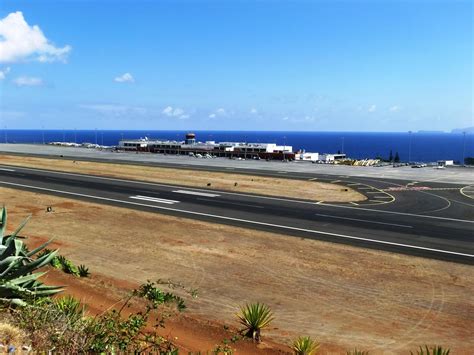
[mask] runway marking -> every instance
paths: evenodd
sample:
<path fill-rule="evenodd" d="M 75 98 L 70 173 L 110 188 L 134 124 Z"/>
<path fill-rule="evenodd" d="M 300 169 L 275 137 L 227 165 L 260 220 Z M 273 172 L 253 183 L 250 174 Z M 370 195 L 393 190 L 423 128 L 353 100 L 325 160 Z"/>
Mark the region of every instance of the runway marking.
<path fill-rule="evenodd" d="M 195 191 L 183 190 L 175 190 L 171 192 L 177 193 L 184 194 L 201 196 L 210 197 L 218 197 L 221 195 L 216 194 L 200 192 Z"/>
<path fill-rule="evenodd" d="M 372 196 L 372 198 L 381 199 L 391 199 L 391 196 L 381 195 L 377 195 L 379 196 Z"/>
<path fill-rule="evenodd" d="M 337 208 L 348 208 L 357 210 L 361 210 L 373 212 L 378 213 L 382 213 L 398 215 L 404 215 L 414 217 L 432 219 L 451 221 L 455 221 L 457 222 L 474 224 L 474 221 L 470 220 L 466 220 L 446 217 L 435 216 L 419 214 L 415 214 L 403 212 L 390 211 L 373 209 L 360 207 L 354 207 L 341 205 L 331 204 L 326 204 L 322 203 L 321 205 Z M 386 202 L 374 201 L 375 202 L 379 202 L 379 204 L 383 204 Z"/>
<path fill-rule="evenodd" d="M 331 183 L 337 183 L 342 181 L 340 180 L 335 180 L 333 181 L 329 182 Z"/>
<path fill-rule="evenodd" d="M 310 178 L 309 181 L 313 181 L 318 180 L 318 178 Z"/>
<path fill-rule="evenodd" d="M 347 220 L 364 222 L 376 224 L 385 225 L 395 226 L 399 227 L 408 228 L 413 228 L 412 226 L 397 224 L 381 222 L 373 221 L 362 219 L 352 218 L 336 216 L 323 214 L 317 214 L 315 215 L 329 218 L 342 219 Z"/>
<path fill-rule="evenodd" d="M 6 168 L 0 168 L 1 171 L 15 172 L 15 170 Z"/>
<path fill-rule="evenodd" d="M 432 190 L 432 188 L 424 186 L 415 186 L 411 187 L 407 186 L 402 186 L 398 187 L 390 187 L 387 189 L 382 190 L 385 191 L 417 191 Z"/>
<path fill-rule="evenodd" d="M 348 202 L 353 205 L 357 206 L 360 204 L 353 202 Z"/>
<path fill-rule="evenodd" d="M 474 199 L 474 190 L 470 190 L 473 189 L 474 189 L 474 185 L 469 185 L 464 187 L 459 190 L 461 194 L 468 198 L 473 199 Z"/>
<path fill-rule="evenodd" d="M 257 208 L 264 209 L 264 207 L 255 205 L 242 203 L 225 201 L 213 200 L 205 198 L 197 198 L 197 200 L 206 201 L 210 201 L 225 204 L 237 205 L 240 206 Z"/>
<path fill-rule="evenodd" d="M 160 187 L 175 188 L 179 189 L 184 187 L 182 186 L 169 184 L 165 184 L 142 181 L 134 180 L 128 180 L 124 179 L 107 177 L 91 175 L 75 173 L 70 173 L 58 171 L 51 170 L 47 170 L 35 168 L 31 168 L 21 167 L 22 170 L 29 170 L 37 172 L 42 172 L 54 174 L 72 176 L 76 176 L 93 179 L 115 181 L 141 185 L 158 186 Z M 219 194 L 233 195 L 237 196 L 241 196 L 253 198 L 273 200 L 295 203 L 306 204 L 313 204 L 316 202 L 310 201 L 298 200 L 286 198 L 275 197 L 258 195 L 254 195 L 241 193 L 222 191 L 218 191 Z M 188 190 L 201 191 L 205 192 L 210 191 L 214 191 L 209 189 L 201 189 L 197 188 L 186 187 Z M 230 169 L 235 169 L 233 168 L 227 168 Z"/>
<path fill-rule="evenodd" d="M 152 197 L 146 196 L 137 195 L 135 196 L 131 196 L 128 198 L 142 200 L 153 202 L 168 204 L 173 204 L 178 203 L 181 201 L 170 200 Z"/>
<path fill-rule="evenodd" d="M 351 186 L 362 185 L 360 183 L 351 183 L 346 185 Z"/>
<path fill-rule="evenodd" d="M 412 249 L 428 251 L 444 254 L 460 256 L 466 257 L 474 259 L 474 254 L 470 254 L 451 251 L 440 249 L 430 248 L 413 245 L 367 238 L 315 230 L 311 230 L 302 228 L 280 225 L 237 218 L 192 211 L 183 210 L 175 208 L 153 205 L 103 197 L 84 194 L 58 190 L 21 184 L 0 181 L 0 184 L 53 192 L 69 195 L 84 197 L 94 199 L 145 207 L 188 214 L 214 218 L 218 219 L 236 221 L 251 224 L 278 228 L 315 234 L 325 235 L 354 240 L 373 243 L 377 244 L 381 244 Z M 353 208 L 355 207 L 343 206 L 338 206 L 344 208 Z M 474 223 L 474 221 L 468 221 L 458 220 L 465 222 Z M 428 218 L 433 216 L 423 216 Z M 442 218 L 446 220 L 450 218 Z"/>

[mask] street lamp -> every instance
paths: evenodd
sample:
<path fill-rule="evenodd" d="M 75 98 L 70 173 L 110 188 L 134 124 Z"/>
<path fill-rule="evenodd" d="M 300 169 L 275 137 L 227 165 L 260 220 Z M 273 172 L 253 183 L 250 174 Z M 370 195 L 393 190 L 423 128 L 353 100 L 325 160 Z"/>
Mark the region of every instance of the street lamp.
<path fill-rule="evenodd" d="M 409 135 L 409 145 L 408 160 L 408 164 L 412 163 L 411 162 L 411 152 L 412 136 L 412 131 L 408 131 Z"/>
<path fill-rule="evenodd" d="M 465 166 L 465 158 L 466 142 L 466 131 L 461 132 L 463 133 L 463 149 L 462 160 L 461 165 Z"/>

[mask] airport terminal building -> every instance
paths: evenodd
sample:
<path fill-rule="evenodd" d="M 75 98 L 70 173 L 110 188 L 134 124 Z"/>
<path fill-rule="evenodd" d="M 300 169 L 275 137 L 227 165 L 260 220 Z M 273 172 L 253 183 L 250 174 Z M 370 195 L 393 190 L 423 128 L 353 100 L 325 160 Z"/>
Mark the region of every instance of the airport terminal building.
<path fill-rule="evenodd" d="M 291 146 L 282 146 L 272 143 L 223 142 L 208 141 L 204 142 L 196 141 L 196 137 L 194 133 L 187 133 L 184 141 L 158 140 L 149 140 L 149 138 L 129 140 L 120 140 L 118 147 L 119 150 L 155 153 L 184 155 L 194 155 L 224 157 L 234 158 L 253 159 L 286 160 L 295 160 L 295 154 Z"/>

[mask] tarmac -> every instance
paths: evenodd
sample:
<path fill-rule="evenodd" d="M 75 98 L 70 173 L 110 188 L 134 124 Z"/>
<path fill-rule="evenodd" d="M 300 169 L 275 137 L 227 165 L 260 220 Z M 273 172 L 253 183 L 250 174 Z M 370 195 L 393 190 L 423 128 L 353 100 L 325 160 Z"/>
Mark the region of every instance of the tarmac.
<path fill-rule="evenodd" d="M 71 158 L 79 160 L 86 160 L 125 163 L 165 166 L 170 166 L 207 169 L 212 170 L 227 170 L 235 172 L 241 170 L 257 170 L 281 173 L 303 173 L 322 174 L 338 176 L 365 177 L 384 179 L 407 180 L 419 182 L 434 182 L 454 184 L 474 184 L 474 167 L 450 166 L 444 169 L 436 169 L 432 167 L 414 168 L 408 166 L 392 167 L 391 165 L 379 167 L 350 166 L 327 164 L 313 164 L 307 161 L 296 161 L 290 162 L 255 160 L 240 160 L 224 158 L 217 158 L 209 159 L 186 156 L 144 153 L 124 152 L 48 145 L 18 144 L 0 144 L 0 153 L 43 156 L 59 158 Z"/>

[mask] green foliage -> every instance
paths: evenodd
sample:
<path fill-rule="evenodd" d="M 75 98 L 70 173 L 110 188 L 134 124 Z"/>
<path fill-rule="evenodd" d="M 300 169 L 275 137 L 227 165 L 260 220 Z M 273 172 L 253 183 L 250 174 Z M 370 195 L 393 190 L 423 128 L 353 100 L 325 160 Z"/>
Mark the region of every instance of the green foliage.
<path fill-rule="evenodd" d="M 237 314 L 240 324 L 244 326 L 243 332 L 245 336 L 250 337 L 258 343 L 261 341 L 261 330 L 269 325 L 273 321 L 273 317 L 272 313 L 270 309 L 267 305 L 260 303 L 256 303 L 252 304 L 248 304 L 240 307 L 240 312 Z"/>
<path fill-rule="evenodd" d="M 84 266 L 86 265 L 81 265 L 78 267 L 73 264 L 73 262 L 68 259 L 64 256 L 63 255 L 60 255 L 56 256 L 51 260 L 50 265 L 55 268 L 60 269 L 66 273 L 81 277 L 88 277 L 90 274 L 89 270 Z"/>
<path fill-rule="evenodd" d="M 85 265 L 81 264 L 78 268 L 78 275 L 81 277 L 88 277 L 90 274 L 89 270 Z"/>
<path fill-rule="evenodd" d="M 450 351 L 450 349 L 445 349 L 441 346 L 434 346 L 429 348 L 426 344 L 424 348 L 420 346 L 420 348 L 414 353 L 415 352 L 410 352 L 410 354 L 415 355 L 415 354 L 420 355 L 449 355 Z"/>
<path fill-rule="evenodd" d="M 36 270 L 50 263 L 55 256 L 57 251 L 44 252 L 36 259 L 31 258 L 46 248 L 49 242 L 31 251 L 26 248 L 23 241 L 18 239 L 18 234 L 26 224 L 29 218 L 25 219 L 15 231 L 11 235 L 6 235 L 7 219 L 7 212 L 6 208 L 1 208 L 0 214 L 0 301 L 17 305 L 25 305 L 27 301 L 37 297 L 42 297 L 55 294 L 63 290 L 59 287 L 53 286 L 46 286 L 37 280 L 45 273 L 32 273 Z"/>
<path fill-rule="evenodd" d="M 54 304 L 58 310 L 69 318 L 77 319 L 77 320 L 85 316 L 85 306 L 82 306 L 78 300 L 71 296 L 66 296 L 61 298 L 55 299 Z"/>
<path fill-rule="evenodd" d="M 313 355 L 317 354 L 320 344 L 311 338 L 312 337 L 306 336 L 301 336 L 294 340 L 292 347 L 291 347 L 294 352 L 295 355 Z"/>
<path fill-rule="evenodd" d="M 173 355 L 178 355 L 176 347 L 169 341 L 157 334 L 157 329 L 164 326 L 163 320 L 168 316 L 164 309 L 171 306 L 180 309 L 177 305 L 183 302 L 178 296 L 168 295 L 156 287 L 157 283 L 148 282 L 131 293 L 120 309 L 107 311 L 95 317 L 90 317 L 85 314 L 85 310 L 78 300 L 71 297 L 39 300 L 21 309 L 12 310 L 12 314 L 16 324 L 27 333 L 31 340 L 33 349 L 40 353 L 53 349 L 58 353 L 147 353 Z M 140 311 L 129 313 L 126 317 L 122 311 L 133 304 L 134 307 L 140 307 Z"/>
<path fill-rule="evenodd" d="M 464 160 L 464 164 L 467 165 L 474 165 L 474 157 L 466 157 Z"/>
<path fill-rule="evenodd" d="M 356 347 L 355 349 L 351 351 L 347 351 L 347 355 L 368 355 L 369 353 L 368 351 L 364 351 L 358 350 Z"/>

